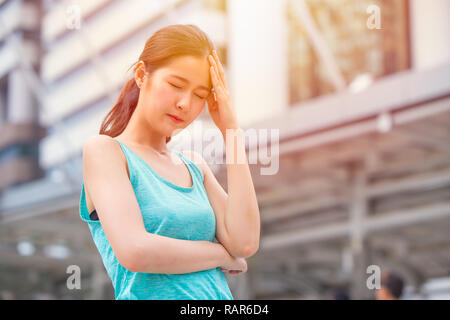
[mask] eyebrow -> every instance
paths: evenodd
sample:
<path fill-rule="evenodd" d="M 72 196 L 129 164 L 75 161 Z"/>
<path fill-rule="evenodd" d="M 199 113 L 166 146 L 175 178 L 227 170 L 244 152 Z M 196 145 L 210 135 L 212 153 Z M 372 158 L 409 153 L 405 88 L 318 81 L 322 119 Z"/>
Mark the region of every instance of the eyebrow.
<path fill-rule="evenodd" d="M 180 80 L 185 82 L 189 82 L 189 80 L 187 80 L 187 79 L 180 76 L 174 74 L 170 74 L 169 76 L 174 77 L 180 79 Z M 212 89 L 207 87 L 206 87 L 202 85 L 200 85 L 199 88 L 202 89 L 207 90 L 208 92 Z"/>

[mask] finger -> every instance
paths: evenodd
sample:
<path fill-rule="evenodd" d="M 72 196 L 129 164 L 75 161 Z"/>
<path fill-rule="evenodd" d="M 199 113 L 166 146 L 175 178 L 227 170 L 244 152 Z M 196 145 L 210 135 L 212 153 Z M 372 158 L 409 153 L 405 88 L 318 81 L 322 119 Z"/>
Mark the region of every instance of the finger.
<path fill-rule="evenodd" d="M 212 55 L 209 55 L 209 59 L 210 63 L 214 70 L 217 76 L 218 82 L 218 83 L 222 83 L 223 81 L 221 77 L 220 78 L 219 68 L 215 59 Z"/>
<path fill-rule="evenodd" d="M 219 73 L 220 76 L 224 84 L 226 83 L 225 78 L 224 68 L 223 67 L 221 63 L 217 53 L 216 50 L 213 50 L 213 56 L 215 59 L 216 65 L 218 69 Z"/>
<path fill-rule="evenodd" d="M 206 100 L 208 103 L 209 104 L 210 104 L 215 101 L 214 97 L 214 93 L 212 92 L 209 93 L 206 99 Z"/>
<path fill-rule="evenodd" d="M 216 53 L 214 49 L 210 55 L 211 64 L 213 65 L 216 70 L 219 77 L 220 81 L 224 82 L 225 80 L 225 76 L 223 70 L 223 68 L 221 64 L 218 56 L 217 55 L 217 51 Z"/>
<path fill-rule="evenodd" d="M 215 89 L 211 91 L 211 98 L 213 102 L 216 102 L 217 101 L 217 97 L 216 94 Z"/>
<path fill-rule="evenodd" d="M 208 109 L 213 110 L 216 108 L 216 102 L 214 98 L 214 94 L 212 92 L 210 96 L 208 96 L 207 101 L 208 105 Z"/>
<path fill-rule="evenodd" d="M 210 72 L 213 84 L 214 90 L 214 94 L 216 94 L 217 95 L 221 89 L 221 86 L 218 77 L 217 73 L 214 67 L 213 66 L 210 68 Z"/>
<path fill-rule="evenodd" d="M 213 50 L 213 55 L 215 62 L 216 67 L 218 71 L 218 73 L 224 86 L 226 86 L 225 74 L 224 69 L 221 63 L 217 53 L 216 50 Z"/>

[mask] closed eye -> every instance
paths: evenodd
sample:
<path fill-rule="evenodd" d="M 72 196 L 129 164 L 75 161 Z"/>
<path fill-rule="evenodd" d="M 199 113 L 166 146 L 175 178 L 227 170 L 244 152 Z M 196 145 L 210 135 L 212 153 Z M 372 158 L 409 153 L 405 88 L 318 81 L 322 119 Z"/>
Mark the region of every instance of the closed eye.
<path fill-rule="evenodd" d="M 171 83 L 169 83 L 170 85 L 176 88 L 182 88 Z"/>
<path fill-rule="evenodd" d="M 181 87 L 175 85 L 169 82 L 170 85 L 176 88 L 180 89 Z M 206 99 L 206 97 L 203 97 L 196 94 L 196 96 L 200 98 L 201 99 Z"/>

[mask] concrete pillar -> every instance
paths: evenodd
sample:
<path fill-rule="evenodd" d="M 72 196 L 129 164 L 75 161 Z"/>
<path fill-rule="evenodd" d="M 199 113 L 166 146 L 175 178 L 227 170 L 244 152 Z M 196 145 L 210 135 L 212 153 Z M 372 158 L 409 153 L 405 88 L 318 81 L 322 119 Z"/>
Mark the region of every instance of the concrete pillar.
<path fill-rule="evenodd" d="M 40 1 L 24 0 L 16 2 L 20 13 L 9 17 L 11 23 L 15 28 L 7 31 L 5 35 L 6 43 L 4 47 L 8 56 L 16 57 L 5 62 L 4 69 L 9 71 L 6 79 L 2 79 L 1 90 L 3 107 L 4 120 L 0 127 L 0 152 L 7 147 L 14 151 L 15 157 L 1 158 L 0 174 L 3 178 L 0 184 L 0 190 L 18 184 L 42 177 L 45 173 L 39 166 L 39 141 L 45 133 L 45 129 L 39 125 L 39 102 L 37 97 L 39 88 L 38 84 L 39 80 L 40 60 L 40 24 L 42 13 Z"/>
<path fill-rule="evenodd" d="M 0 82 L 0 126 L 6 121 L 5 116 L 6 118 L 6 96 L 5 92 L 2 91 L 2 85 Z"/>
<path fill-rule="evenodd" d="M 435 0 L 431 1 L 425 0 L 410 0 L 411 39 L 412 67 L 416 69 L 424 69 L 436 66 L 450 61 L 450 42 L 448 38 L 450 31 L 450 1 L 446 0 Z"/>
<path fill-rule="evenodd" d="M 352 183 L 351 188 L 350 219 L 350 228 L 351 232 L 350 239 L 350 246 L 352 254 L 352 262 L 351 285 L 351 293 L 350 295 L 351 299 L 366 299 L 370 297 L 370 293 L 366 283 L 367 279 L 366 269 L 369 264 L 369 250 L 366 237 L 365 226 L 365 219 L 367 215 L 366 186 L 366 174 L 365 167 L 360 163 L 356 163 L 351 166 Z"/>
<path fill-rule="evenodd" d="M 38 110 L 36 100 L 27 82 L 23 71 L 18 68 L 9 73 L 8 85 L 7 106 L 8 109 L 7 114 L 7 122 L 14 123 L 32 123 L 38 121 Z"/>
<path fill-rule="evenodd" d="M 227 59 L 229 69 L 227 78 L 230 91 L 239 122 L 244 127 L 254 122 L 265 119 L 284 111 L 288 106 L 289 89 L 288 82 L 288 67 L 286 9 L 285 0 L 227 0 L 228 22 L 228 55 Z"/>

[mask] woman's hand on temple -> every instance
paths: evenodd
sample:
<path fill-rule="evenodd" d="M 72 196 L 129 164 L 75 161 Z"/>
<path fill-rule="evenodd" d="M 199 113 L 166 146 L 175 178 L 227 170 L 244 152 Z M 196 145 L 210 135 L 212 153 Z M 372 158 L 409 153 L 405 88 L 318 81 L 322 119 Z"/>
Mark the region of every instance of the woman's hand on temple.
<path fill-rule="evenodd" d="M 231 97 L 227 86 L 223 67 L 215 50 L 213 50 L 211 55 L 207 56 L 210 63 L 210 74 L 213 86 L 214 94 L 212 91 L 207 98 L 209 112 L 214 122 L 224 136 L 226 133 L 226 129 L 238 129 L 239 127 L 233 106 L 232 107 Z"/>

